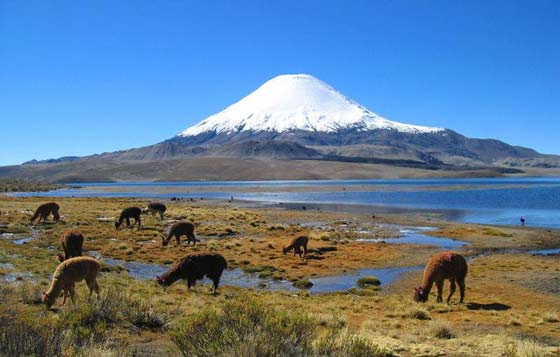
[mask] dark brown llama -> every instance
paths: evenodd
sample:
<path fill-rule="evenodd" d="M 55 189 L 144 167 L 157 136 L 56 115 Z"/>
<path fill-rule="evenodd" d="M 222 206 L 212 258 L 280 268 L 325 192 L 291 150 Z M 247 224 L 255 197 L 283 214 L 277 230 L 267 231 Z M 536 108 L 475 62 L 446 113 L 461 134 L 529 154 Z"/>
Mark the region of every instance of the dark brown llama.
<path fill-rule="evenodd" d="M 132 227 L 130 223 L 130 219 L 132 218 L 136 221 L 135 222 L 134 224 L 138 224 L 138 228 L 141 228 L 141 215 L 142 211 L 140 208 L 136 207 L 130 207 L 123 209 L 119 217 L 118 221 L 115 221 L 115 228 L 118 229 L 122 224 L 125 219 L 126 221 L 126 227 Z"/>
<path fill-rule="evenodd" d="M 31 224 L 35 219 L 39 218 L 37 223 L 41 223 L 41 219 L 45 223 L 48 217 L 52 213 L 55 223 L 60 220 L 60 215 L 59 213 L 60 207 L 57 203 L 53 202 L 49 202 L 40 205 L 36 210 L 34 214 L 30 219 Z"/>
<path fill-rule="evenodd" d="M 221 254 L 215 253 L 194 253 L 186 256 L 177 262 L 166 272 L 160 277 L 156 277 L 156 281 L 160 286 L 167 287 L 180 279 L 186 279 L 188 288 L 195 285 L 197 280 L 202 280 L 206 275 L 213 283 L 212 288 L 213 294 L 216 294 L 220 279 L 223 272 L 227 267 L 227 261 Z"/>

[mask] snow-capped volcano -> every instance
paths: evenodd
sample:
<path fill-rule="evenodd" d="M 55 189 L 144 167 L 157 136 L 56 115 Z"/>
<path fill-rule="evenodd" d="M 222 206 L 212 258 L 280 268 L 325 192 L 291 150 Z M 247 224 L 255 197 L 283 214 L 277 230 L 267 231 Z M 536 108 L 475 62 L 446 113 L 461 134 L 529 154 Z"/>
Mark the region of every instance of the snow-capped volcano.
<path fill-rule="evenodd" d="M 50 181 L 75 182 L 145 180 L 274 180 L 394 177 L 399 175 L 440 176 L 459 176 L 499 175 L 506 173 L 523 173 L 522 167 L 560 167 L 560 156 L 544 155 L 530 149 L 511 145 L 492 139 L 472 139 L 448 129 L 412 125 L 391 121 L 380 116 L 346 97 L 328 85 L 309 74 L 279 76 L 267 82 L 245 98 L 177 135 L 162 142 L 143 147 L 76 158 L 63 158 L 45 161 L 31 161 L 21 166 L 0 168 L 0 176 L 44 179 L 48 177 Z"/>
<path fill-rule="evenodd" d="M 348 98 L 327 84 L 308 74 L 296 74 L 294 75 L 280 75 L 268 81 L 249 95 L 222 111 L 181 132 L 178 136 L 183 137 L 194 136 L 209 132 L 213 132 L 217 134 L 232 134 L 244 131 L 259 132 L 263 131 L 279 133 L 294 130 L 300 130 L 320 132 L 333 132 L 343 129 L 354 129 L 362 131 L 381 129 L 395 130 L 406 133 L 433 133 L 445 130 L 441 128 L 412 125 L 392 121 L 380 116 Z"/>

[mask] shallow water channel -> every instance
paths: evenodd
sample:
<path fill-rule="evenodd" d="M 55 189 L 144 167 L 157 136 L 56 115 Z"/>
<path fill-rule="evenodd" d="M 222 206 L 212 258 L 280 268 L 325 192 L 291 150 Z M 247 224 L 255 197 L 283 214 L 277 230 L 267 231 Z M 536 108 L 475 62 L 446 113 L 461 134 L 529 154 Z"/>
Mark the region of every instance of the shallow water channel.
<path fill-rule="evenodd" d="M 357 287 L 356 283 L 359 278 L 367 276 L 376 276 L 384 287 L 399 279 L 403 273 L 423 269 L 423 266 L 409 266 L 407 267 L 393 267 L 373 269 L 362 269 L 346 274 L 334 276 L 313 278 L 309 279 L 314 285 L 307 291 L 314 293 L 325 293 L 350 290 Z M 292 286 L 291 281 L 281 280 L 275 280 L 268 278 L 260 278 L 255 274 L 246 273 L 241 269 L 237 268 L 223 272 L 220 285 L 248 288 L 295 292 L 300 290 Z M 402 237 L 396 238 L 382 239 L 389 244 L 397 243 L 430 245 L 444 250 L 460 248 L 468 243 L 446 238 L 436 238 L 421 233 L 433 228 L 428 227 L 412 228 L 399 227 Z M 140 262 L 130 262 L 102 257 L 98 252 L 89 252 L 90 255 L 103 260 L 107 264 L 113 266 L 123 266 L 128 272 L 129 276 L 136 279 L 149 280 L 164 273 L 169 267 L 160 265 Z M 363 239 L 360 241 L 378 243 L 375 239 Z M 209 280 L 205 278 L 201 283 L 210 284 Z"/>
<path fill-rule="evenodd" d="M 39 236 L 40 232 L 38 229 L 31 229 L 31 234 L 29 235 L 18 234 L 10 233 L 4 233 L 0 234 L 0 238 L 5 239 L 11 240 L 14 244 L 19 245 L 25 244 L 31 241 Z"/>

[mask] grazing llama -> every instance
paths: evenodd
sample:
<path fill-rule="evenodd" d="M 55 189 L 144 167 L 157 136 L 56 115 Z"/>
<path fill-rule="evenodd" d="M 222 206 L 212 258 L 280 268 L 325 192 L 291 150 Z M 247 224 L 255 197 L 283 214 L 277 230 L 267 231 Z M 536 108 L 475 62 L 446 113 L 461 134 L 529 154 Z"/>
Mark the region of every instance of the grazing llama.
<path fill-rule="evenodd" d="M 55 271 L 48 291 L 42 293 L 42 302 L 49 308 L 54 304 L 56 300 L 60 295 L 61 291 L 63 292 L 63 305 L 65 304 L 66 298 L 69 294 L 72 302 L 74 302 L 75 290 L 75 283 L 85 280 L 90 292 L 90 298 L 94 290 L 98 296 L 100 289 L 96 279 L 100 266 L 99 262 L 95 259 L 91 257 L 82 257 L 69 258 L 58 265 Z"/>
<path fill-rule="evenodd" d="M 141 218 L 140 218 L 142 210 L 140 208 L 136 207 L 130 207 L 123 209 L 119 217 L 118 221 L 115 221 L 115 228 L 118 229 L 122 224 L 125 219 L 126 221 L 126 227 L 132 227 L 130 223 L 130 219 L 132 218 L 136 221 L 135 222 L 134 224 L 138 224 L 138 228 L 141 228 Z"/>
<path fill-rule="evenodd" d="M 289 245 L 283 248 L 283 254 L 285 254 L 292 249 L 294 250 L 294 257 L 297 253 L 301 258 L 305 259 L 305 258 L 307 254 L 308 237 L 306 236 L 300 236 L 293 239 L 292 240 Z M 303 249 L 303 256 L 302 253 L 302 247 Z"/>
<path fill-rule="evenodd" d="M 213 282 L 212 291 L 215 296 L 222 273 L 227 267 L 227 261 L 221 254 L 215 253 L 194 253 L 186 256 L 177 262 L 167 271 L 161 277 L 157 276 L 156 280 L 159 285 L 165 287 L 169 286 L 179 279 L 186 279 L 188 288 L 195 285 L 197 280 L 202 280 L 206 276 Z"/>
<path fill-rule="evenodd" d="M 172 237 L 175 237 L 177 245 L 180 245 L 180 236 L 187 235 L 187 244 L 189 244 L 192 240 L 193 246 L 196 245 L 196 237 L 194 233 L 194 225 L 189 222 L 179 222 L 172 225 L 167 236 L 168 237 L 162 237 L 162 242 L 163 246 L 167 246 Z"/>
<path fill-rule="evenodd" d="M 435 283 L 437 288 L 437 303 L 443 302 L 442 296 L 443 284 L 446 279 L 450 280 L 450 292 L 446 302 L 449 303 L 451 297 L 454 293 L 456 289 L 456 282 L 459 286 L 460 292 L 460 303 L 463 303 L 465 292 L 465 278 L 467 274 L 468 268 L 466 261 L 463 256 L 455 252 L 442 252 L 432 256 L 429 260 L 425 268 L 424 272 L 422 285 L 418 288 L 414 288 L 414 300 L 418 302 L 426 302 L 433 284 Z"/>
<path fill-rule="evenodd" d="M 29 219 L 32 224 L 35 219 L 39 218 L 37 223 L 41 223 L 41 219 L 45 223 L 48 217 L 52 213 L 55 223 L 60 220 L 60 216 L 59 211 L 60 207 L 57 203 L 53 202 L 49 202 L 40 205 L 36 210 L 32 217 Z"/>

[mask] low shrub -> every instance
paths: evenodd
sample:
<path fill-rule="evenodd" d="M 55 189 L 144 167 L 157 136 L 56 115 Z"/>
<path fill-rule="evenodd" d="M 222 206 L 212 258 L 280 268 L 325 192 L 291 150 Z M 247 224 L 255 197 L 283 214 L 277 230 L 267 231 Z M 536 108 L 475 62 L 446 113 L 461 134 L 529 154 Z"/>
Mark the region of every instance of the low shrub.
<path fill-rule="evenodd" d="M 23 282 L 17 286 L 16 291 L 21 301 L 25 304 L 33 305 L 41 303 L 41 296 L 42 290 L 40 286 L 36 284 L 29 282 Z"/>
<path fill-rule="evenodd" d="M 64 345 L 65 335 L 61 324 L 54 322 L 47 318 L 21 318 L 4 312 L 0 318 L 0 355 L 5 356 L 53 356 L 62 355 L 62 346 Z"/>
<path fill-rule="evenodd" d="M 256 301 L 228 301 L 223 305 L 222 309 L 217 311 L 210 308 L 191 316 L 171 332 L 172 339 L 183 356 L 290 356 L 309 355 L 312 351 L 311 343 L 315 335 L 313 322 L 306 316 L 299 314 L 290 314 L 276 310 Z"/>

